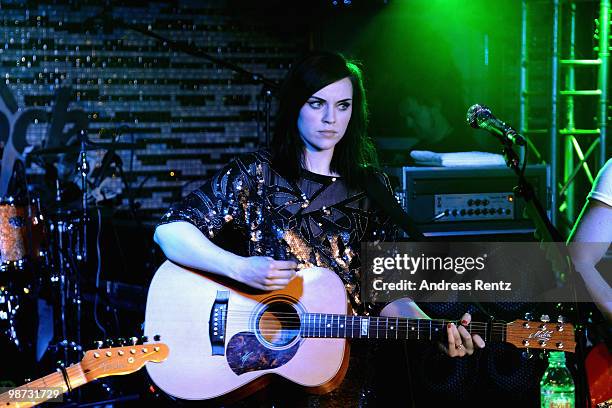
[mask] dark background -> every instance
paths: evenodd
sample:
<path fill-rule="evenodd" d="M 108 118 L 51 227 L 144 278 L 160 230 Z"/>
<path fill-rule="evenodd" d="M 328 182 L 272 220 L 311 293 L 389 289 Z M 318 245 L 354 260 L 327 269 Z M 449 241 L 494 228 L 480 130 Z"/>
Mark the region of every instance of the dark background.
<path fill-rule="evenodd" d="M 496 116 L 519 128 L 521 28 L 520 1 L 369 0 L 292 2 L 277 0 L 156 1 L 0 1 L 0 142 L 16 146 L 18 152 L 77 144 L 77 130 L 87 129 L 92 140 L 111 143 L 113 132 L 125 125 L 116 141 L 136 145 L 131 148 L 117 147 L 129 189 L 100 204 L 92 212 L 88 234 L 90 259 L 83 275 L 84 300 L 83 317 L 84 348 L 103 336 L 101 324 L 109 335 L 126 337 L 140 333 L 147 284 L 163 257 L 151 240 L 155 224 L 170 203 L 181 198 L 234 156 L 265 145 L 262 85 L 223 66 L 173 49 L 168 45 L 118 24 L 129 23 L 261 75 L 274 82 L 281 79 L 296 56 L 312 47 L 339 51 L 363 64 L 371 114 L 370 131 L 385 165 L 398 166 L 410 163 L 410 149 L 444 152 L 477 150 L 498 153 L 496 139 L 465 125 L 465 112 L 474 102 L 489 105 Z M 426 370 L 416 388 L 451 395 L 458 389 L 475 390 L 474 375 L 492 370 L 498 373 L 487 380 L 497 391 L 532 398 L 538 393 L 533 378 L 528 378 L 541 363 L 525 364 L 515 351 L 507 359 L 492 351 L 475 361 L 455 363 L 434 374 Z M 529 85 L 539 93 L 530 99 L 529 127 L 547 127 L 550 104 L 552 2 L 529 1 Z M 79 193 L 75 149 L 65 154 L 28 155 L 28 187 L 43 199 L 43 208 L 52 214 L 79 209 Z M 595 58 L 593 33 L 597 2 L 578 2 L 577 9 L 579 58 Z M 142 376 L 135 379 L 108 379 L 115 387 L 109 391 L 99 384 L 90 392 L 102 398 L 141 393 L 147 386 Z M 100 176 L 89 175 L 92 190 L 104 179 L 122 176 L 114 163 L 102 172 L 101 165 L 107 149 L 88 151 L 91 166 Z M 581 101 L 577 109 L 579 127 L 594 127 L 594 99 Z M 67 191 L 60 205 L 53 202 L 54 190 L 45 178 L 54 167 Z M 577 208 L 581 207 L 590 185 L 581 173 L 578 179 Z M 535 135 L 533 141 L 547 160 L 550 156 L 546 135 Z M 578 74 L 577 83 L 587 90 L 595 86 L 592 73 Z M 101 288 L 95 288 L 98 241 L 101 249 Z M 53 364 L 51 355 L 37 374 L 44 375 Z M 92 319 L 97 292 L 99 325 Z M 277 99 L 271 98 L 272 122 Z M 97 218 L 102 226 L 98 240 Z M 440 314 L 460 312 L 441 309 Z M 434 356 L 433 350 L 420 353 Z"/>

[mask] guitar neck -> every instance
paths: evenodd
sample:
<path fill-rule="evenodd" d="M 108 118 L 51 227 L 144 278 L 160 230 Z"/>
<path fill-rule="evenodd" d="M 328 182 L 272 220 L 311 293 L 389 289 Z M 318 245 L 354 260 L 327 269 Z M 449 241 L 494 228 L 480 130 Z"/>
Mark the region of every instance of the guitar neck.
<path fill-rule="evenodd" d="M 409 318 L 389 317 L 356 316 L 344 315 L 308 313 L 302 315 L 302 324 L 300 330 L 301 336 L 307 338 L 337 338 L 360 339 L 391 339 L 414 340 L 431 340 L 441 338 L 446 335 L 447 324 L 458 322 L 449 320 L 415 319 Z M 506 323 L 489 323 L 472 322 L 464 328 L 470 333 L 479 334 L 485 341 L 502 342 L 506 341 Z"/>
<path fill-rule="evenodd" d="M 55 372 L 37 380 L 28 383 L 0 395 L 0 406 L 5 407 L 13 407 L 22 408 L 35 406 L 54 397 L 53 393 L 49 390 L 54 389 L 61 390 L 60 395 L 68 391 L 68 387 L 61 372 Z M 66 370 L 72 390 L 88 382 L 79 362 L 67 368 Z M 25 400 L 32 397 L 30 402 Z"/>

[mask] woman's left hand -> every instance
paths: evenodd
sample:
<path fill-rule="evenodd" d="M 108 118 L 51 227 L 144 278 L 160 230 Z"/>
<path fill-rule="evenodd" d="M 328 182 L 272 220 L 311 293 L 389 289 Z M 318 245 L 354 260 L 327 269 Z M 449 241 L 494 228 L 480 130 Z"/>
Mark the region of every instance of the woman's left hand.
<path fill-rule="evenodd" d="M 466 329 L 471 320 L 471 316 L 469 313 L 465 313 L 462 318 L 461 325 L 457 327 L 454 323 L 448 323 L 447 327 L 448 343 L 448 347 L 444 347 L 444 348 L 449 357 L 462 357 L 466 355 L 472 355 L 476 348 L 485 348 L 485 342 L 478 334 L 470 335 Z"/>

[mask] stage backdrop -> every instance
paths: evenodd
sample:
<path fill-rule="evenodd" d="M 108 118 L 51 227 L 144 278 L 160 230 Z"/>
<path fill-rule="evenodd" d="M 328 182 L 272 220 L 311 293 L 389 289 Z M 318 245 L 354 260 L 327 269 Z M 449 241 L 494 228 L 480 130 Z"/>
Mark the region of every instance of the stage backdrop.
<path fill-rule="evenodd" d="M 218 64 L 174 50 L 168 45 L 121 25 L 122 21 L 143 30 L 149 30 L 192 49 L 200 48 L 204 52 L 275 81 L 282 78 L 295 55 L 305 49 L 306 33 L 300 30 L 280 31 L 269 21 L 254 20 L 226 1 L 118 2 L 104 8 L 96 1 L 56 1 L 35 2 L 3 1 L 0 10 L 0 61 L 1 66 L 0 141 L 5 144 L 3 166 L 11 165 L 15 156 L 27 156 L 31 183 L 38 189 L 52 190 L 52 184 L 45 185 L 42 175 L 54 164 L 63 183 L 80 185 L 75 169 L 78 154 L 75 148 L 62 155 L 26 155 L 30 149 L 61 147 L 76 143 L 79 129 L 87 129 L 92 140 L 110 143 L 114 136 L 118 143 L 134 143 L 134 148 L 123 145 L 117 151 L 135 200 L 141 207 L 141 215 L 155 219 L 175 200 L 232 157 L 246 151 L 252 151 L 263 141 L 264 119 L 262 115 L 261 85 L 248 76 L 238 75 Z M 113 205 L 126 208 L 126 193 L 114 164 L 110 164 L 104 174 L 92 173 L 89 178 L 91 191 L 103 184 L 101 192 L 109 197 L 123 189 L 122 202 Z M 88 152 L 93 171 L 100 166 L 107 149 Z M 79 197 L 67 187 L 66 202 Z M 42 195 L 52 196 L 53 192 L 43 190 Z"/>

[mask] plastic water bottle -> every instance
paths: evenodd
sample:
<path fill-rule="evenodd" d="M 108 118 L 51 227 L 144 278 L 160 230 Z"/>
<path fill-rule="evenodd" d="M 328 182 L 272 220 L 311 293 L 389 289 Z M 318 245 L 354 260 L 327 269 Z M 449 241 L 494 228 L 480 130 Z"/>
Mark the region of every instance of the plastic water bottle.
<path fill-rule="evenodd" d="M 575 388 L 572 376 L 565 364 L 565 356 L 564 352 L 551 352 L 549 356 L 549 364 L 542 377 L 540 385 L 541 408 L 575 408 Z"/>

